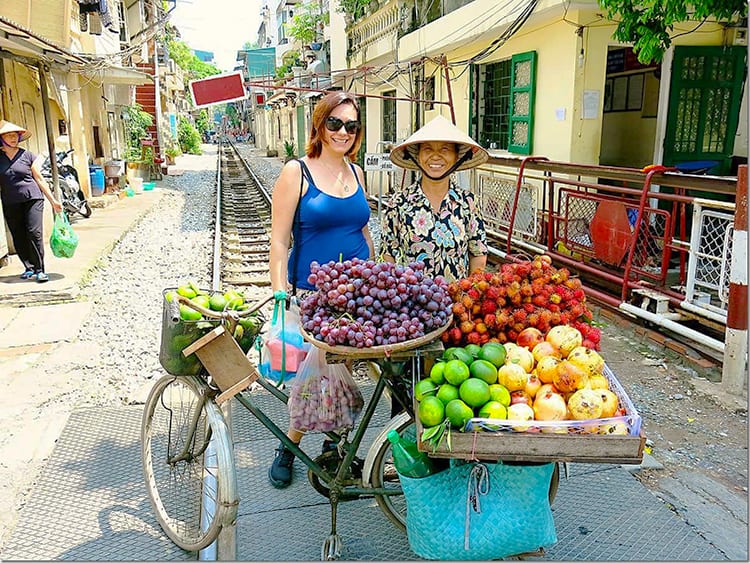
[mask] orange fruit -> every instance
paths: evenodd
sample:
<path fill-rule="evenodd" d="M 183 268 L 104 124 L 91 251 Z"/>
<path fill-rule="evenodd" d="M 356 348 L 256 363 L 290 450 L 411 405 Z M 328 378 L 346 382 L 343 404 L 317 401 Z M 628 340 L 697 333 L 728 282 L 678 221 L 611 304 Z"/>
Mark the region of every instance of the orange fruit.
<path fill-rule="evenodd" d="M 437 385 L 430 379 L 422 379 L 415 384 L 414 389 L 414 395 L 417 401 L 422 401 L 425 396 L 434 396 L 437 389 Z"/>

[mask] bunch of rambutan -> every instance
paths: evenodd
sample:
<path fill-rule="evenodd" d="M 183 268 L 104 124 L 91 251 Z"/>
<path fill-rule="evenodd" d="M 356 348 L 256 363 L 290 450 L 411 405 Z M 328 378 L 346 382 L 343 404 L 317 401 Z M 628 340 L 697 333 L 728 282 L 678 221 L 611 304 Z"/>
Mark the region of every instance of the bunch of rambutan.
<path fill-rule="evenodd" d="M 586 298 L 579 278 L 571 276 L 566 268 L 555 268 L 550 257 L 546 255 L 539 255 L 528 261 L 504 263 L 497 272 L 475 272 L 468 277 L 449 284 L 448 291 L 454 303 L 452 307 L 454 326 L 443 334 L 443 341 L 458 346 L 469 344 L 482 344 L 489 341 L 514 342 L 521 331 L 528 327 L 535 327 L 545 334 L 555 325 L 570 325 L 578 329 L 583 336 L 585 346 L 598 350 L 601 334 L 599 329 L 591 325 L 592 314 L 586 305 Z"/>

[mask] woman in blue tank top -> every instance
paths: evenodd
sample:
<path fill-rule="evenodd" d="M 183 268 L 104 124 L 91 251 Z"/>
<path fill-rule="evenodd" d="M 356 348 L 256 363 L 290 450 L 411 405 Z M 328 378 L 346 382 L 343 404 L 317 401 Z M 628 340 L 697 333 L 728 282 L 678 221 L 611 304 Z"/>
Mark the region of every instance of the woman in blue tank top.
<path fill-rule="evenodd" d="M 326 95 L 316 105 L 312 115 L 311 129 L 304 158 L 286 163 L 273 189 L 271 238 L 269 268 L 273 291 L 287 290 L 290 284 L 302 289 L 311 290 L 315 287 L 308 282 L 311 261 L 322 263 L 355 258 L 367 259 L 374 257 L 374 249 L 368 226 L 370 212 L 364 189 L 364 176 L 360 167 L 348 160 L 355 158 L 363 137 L 358 101 L 352 94 L 340 90 Z M 269 479 L 274 487 L 283 488 L 291 484 L 293 453 L 280 445 L 275 459 L 269 471 Z M 298 444 L 303 434 L 290 427 L 287 435 Z M 294 242 L 290 253 L 292 234 Z"/>

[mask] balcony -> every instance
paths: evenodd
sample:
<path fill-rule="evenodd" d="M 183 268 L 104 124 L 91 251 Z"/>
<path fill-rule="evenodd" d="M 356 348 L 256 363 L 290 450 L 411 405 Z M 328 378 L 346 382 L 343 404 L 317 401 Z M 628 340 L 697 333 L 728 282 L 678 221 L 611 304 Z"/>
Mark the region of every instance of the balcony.
<path fill-rule="evenodd" d="M 371 6 L 378 5 L 375 9 L 371 7 L 365 17 L 347 26 L 348 56 L 350 63 L 354 65 L 363 63 L 379 56 L 388 54 L 392 52 L 395 37 L 407 31 L 411 22 L 411 11 L 413 7 L 413 2 L 408 0 L 382 0 L 378 1 L 372 0 Z"/>

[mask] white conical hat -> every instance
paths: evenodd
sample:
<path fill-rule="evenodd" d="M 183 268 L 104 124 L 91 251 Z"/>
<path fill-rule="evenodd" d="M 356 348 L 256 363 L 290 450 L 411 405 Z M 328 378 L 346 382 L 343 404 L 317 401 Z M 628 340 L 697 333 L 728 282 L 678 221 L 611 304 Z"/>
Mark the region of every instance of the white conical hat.
<path fill-rule="evenodd" d="M 467 152 L 472 152 L 471 156 L 457 167 L 457 171 L 475 167 L 485 162 L 489 157 L 487 151 L 443 116 L 437 116 L 418 130 L 403 142 L 393 149 L 390 154 L 390 160 L 397 166 L 408 169 L 419 170 L 416 162 L 420 143 L 431 141 L 446 141 L 455 143 L 459 145 L 458 157 L 460 161 Z"/>
<path fill-rule="evenodd" d="M 23 141 L 31 137 L 31 132 L 19 126 L 5 120 L 0 120 L 0 135 L 12 132 L 17 132 L 21 134 L 19 141 Z"/>

